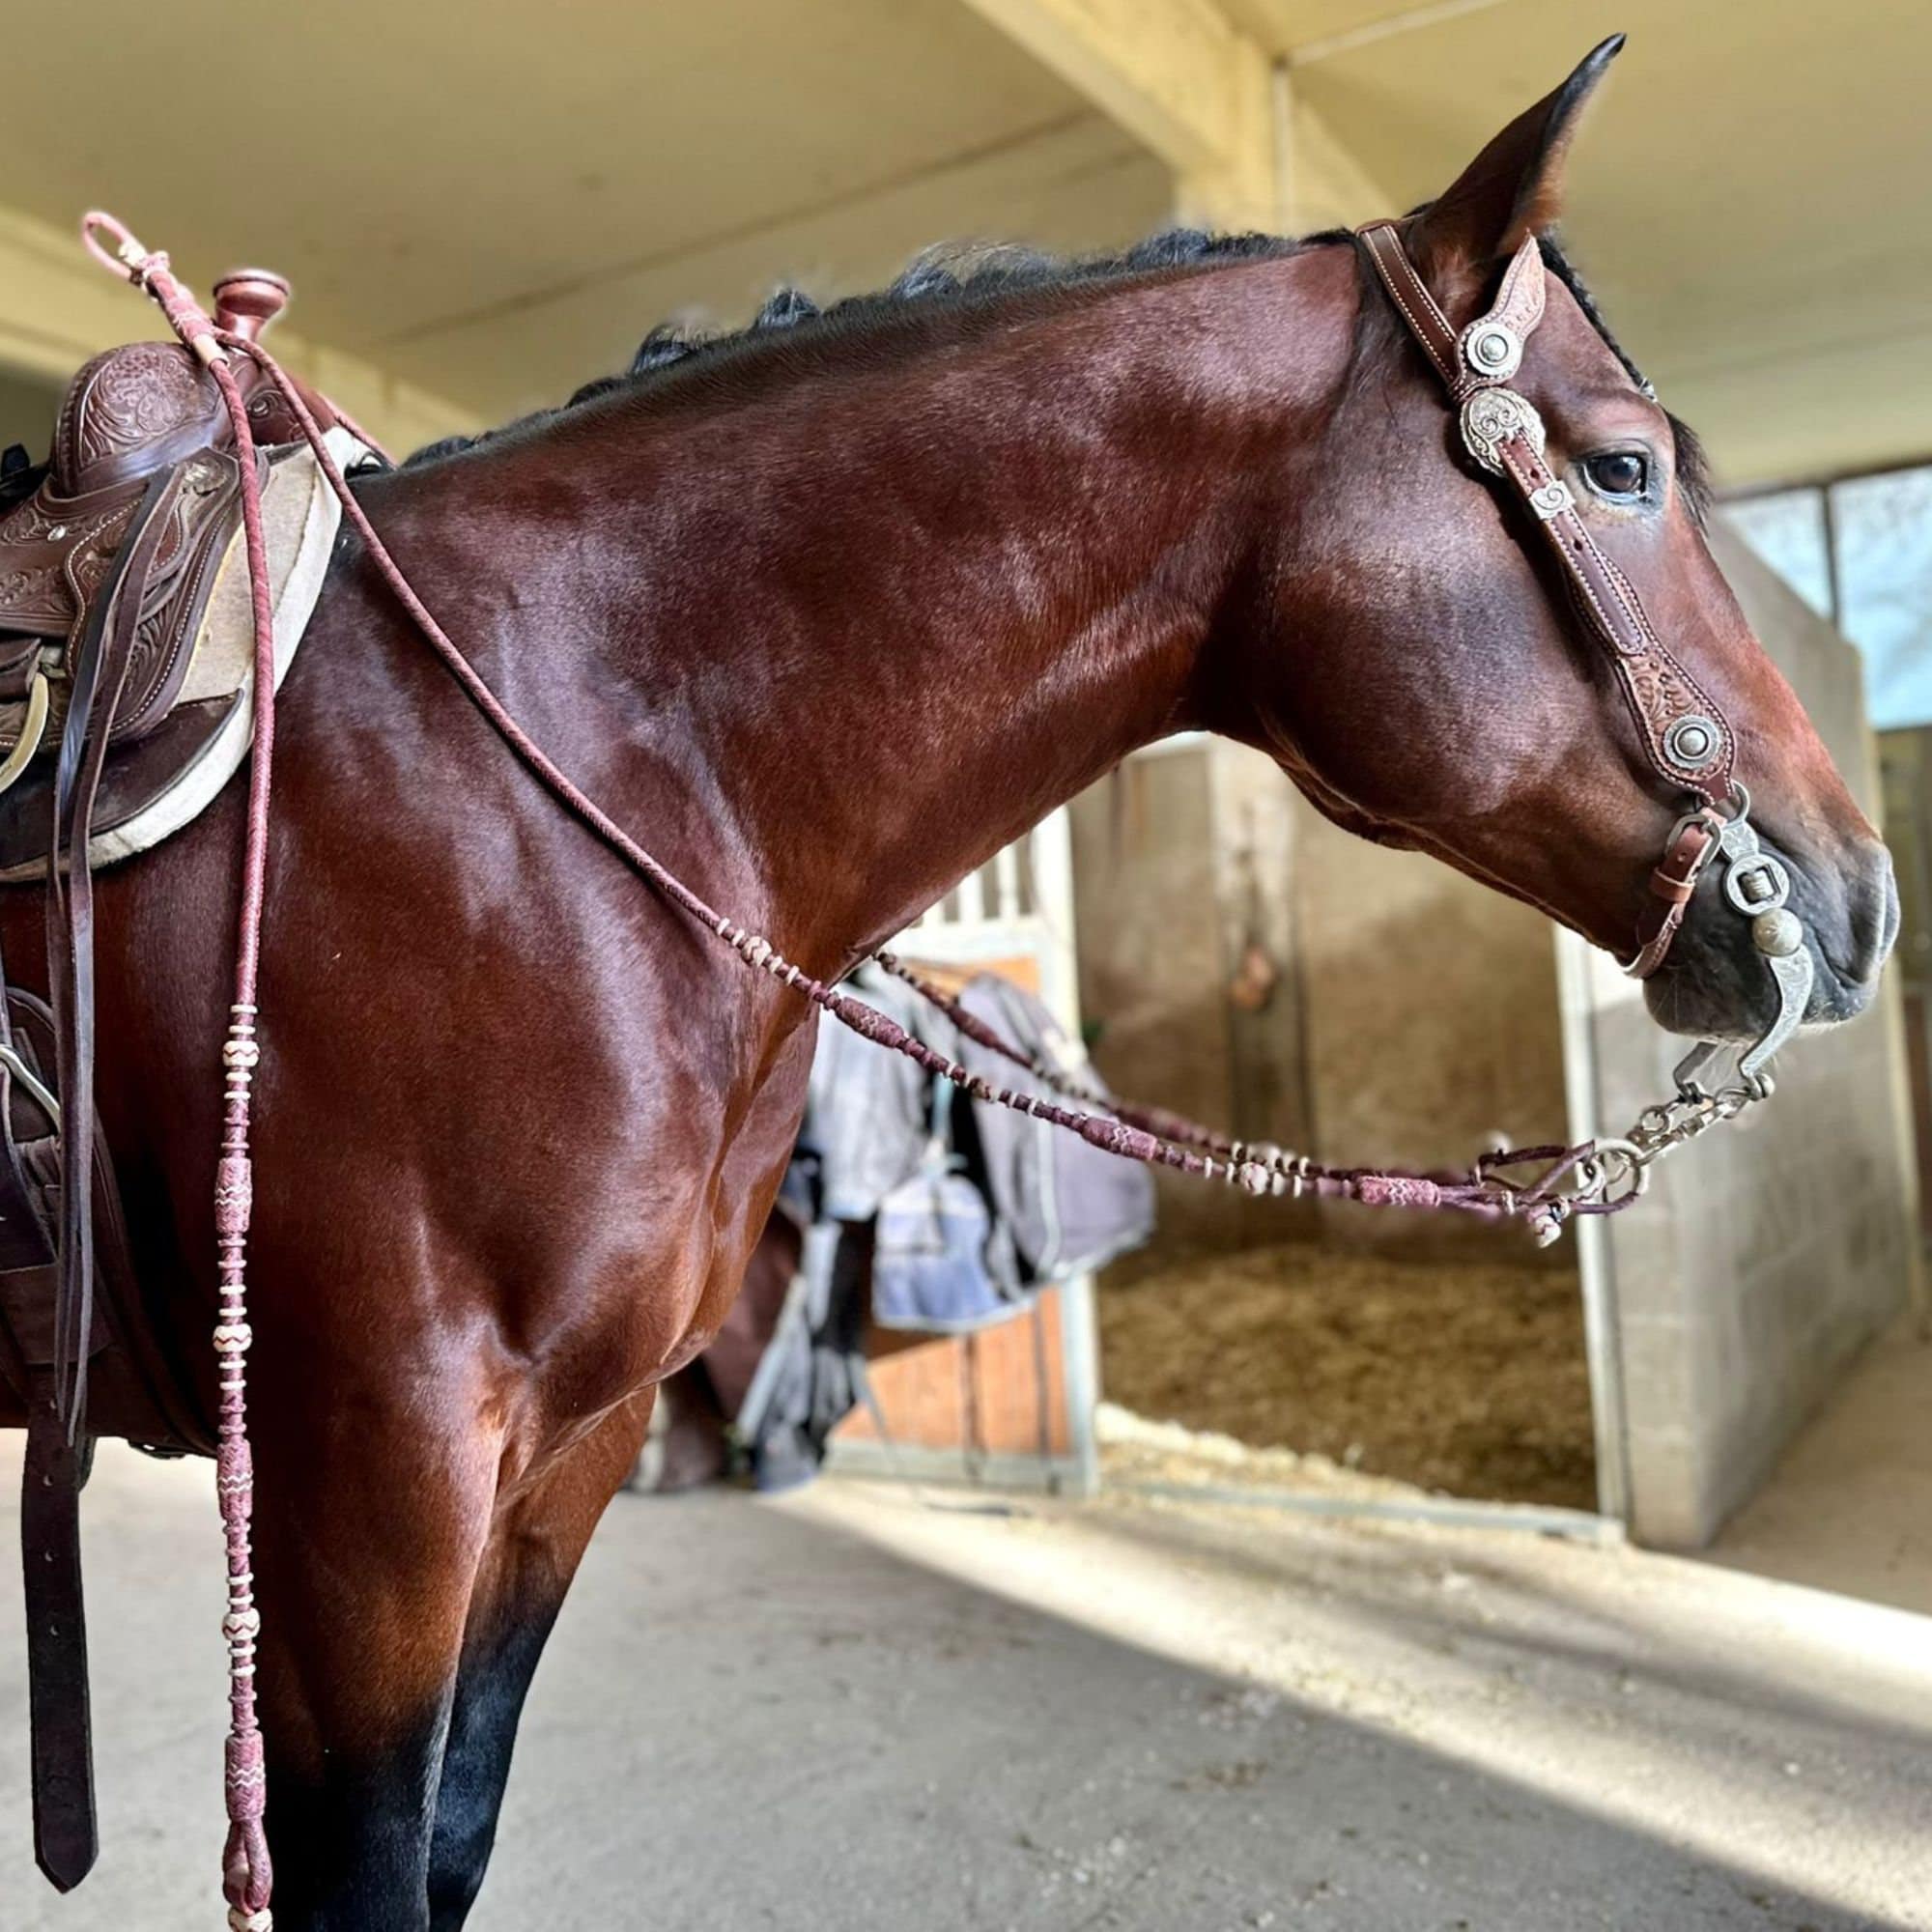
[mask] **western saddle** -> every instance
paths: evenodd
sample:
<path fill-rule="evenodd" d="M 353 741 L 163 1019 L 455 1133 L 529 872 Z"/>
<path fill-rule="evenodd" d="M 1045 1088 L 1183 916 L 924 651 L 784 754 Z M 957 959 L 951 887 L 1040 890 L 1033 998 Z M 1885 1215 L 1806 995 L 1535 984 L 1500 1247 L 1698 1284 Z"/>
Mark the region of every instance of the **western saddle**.
<path fill-rule="evenodd" d="M 242 521 L 242 458 L 219 388 L 186 347 L 145 340 L 99 355 L 77 373 L 60 411 L 50 459 L 37 466 L 17 447 L 0 459 L 0 877 L 43 884 L 50 999 L 9 985 L 0 964 L 0 1372 L 29 1414 L 23 1507 L 37 1860 L 64 1891 L 87 1873 L 96 1852 L 77 1502 L 97 1435 L 119 1435 L 160 1454 L 213 1453 L 216 1434 L 165 1325 L 151 1319 L 133 1269 L 112 1161 L 95 1117 L 92 931 L 94 839 L 132 821 L 200 755 L 249 693 L 196 690 L 187 678 L 212 595 Z M 290 292 L 279 276 L 249 270 L 216 286 L 216 324 L 253 340 L 280 313 Z M 282 395 L 245 363 L 238 370 L 264 475 L 301 437 Z M 90 1185 L 64 1185 L 68 1156 L 85 1148 Z M 338 420 L 322 397 L 301 393 L 324 426 Z"/>

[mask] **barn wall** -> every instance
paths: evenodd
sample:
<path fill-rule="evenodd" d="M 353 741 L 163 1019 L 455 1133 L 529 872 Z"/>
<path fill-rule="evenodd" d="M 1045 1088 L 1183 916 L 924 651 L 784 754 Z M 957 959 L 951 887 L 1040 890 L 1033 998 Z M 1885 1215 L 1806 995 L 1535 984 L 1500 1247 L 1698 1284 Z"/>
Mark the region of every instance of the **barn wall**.
<path fill-rule="evenodd" d="M 51 444 L 53 424 L 62 392 L 49 380 L 16 371 L 0 358 L 0 449 L 15 442 L 27 448 L 37 461 Z"/>
<path fill-rule="evenodd" d="M 1286 808 L 1286 786 L 1270 761 L 1238 746 L 1191 738 L 1136 758 L 1075 803 L 1071 815 L 1081 1003 L 1098 1067 L 1119 1091 L 1164 1104 L 1244 1137 L 1306 1146 L 1307 1116 L 1290 902 L 1293 819 Z M 1179 1176 L 1158 1171 L 1159 1254 L 1241 1245 L 1280 1223 L 1279 1209 Z"/>
<path fill-rule="evenodd" d="M 1916 1186 L 1895 975 L 1866 1016 L 1830 1035 L 1797 1039 L 1778 1057 L 1776 1096 L 1733 1130 L 1713 1133 L 1659 1168 L 1643 1208 L 1587 1233 L 1586 1268 L 1621 1384 L 1624 1506 L 1634 1534 L 1653 1545 L 1699 1547 L 1749 1495 L 1859 1349 L 1905 1304 L 1918 1264 Z M 1733 537 L 1718 532 L 1719 555 L 1766 648 L 1795 685 L 1862 805 L 1877 817 L 1878 775 L 1855 651 Z M 1670 1089 L 1669 1070 L 1685 1046 L 1654 1027 L 1635 986 L 1567 936 L 1573 1096 L 1579 1131 L 1615 1130 Z"/>
<path fill-rule="evenodd" d="M 1432 1167 L 1466 1161 L 1487 1146 L 1545 1142 L 1561 1131 L 1565 1108 L 1558 1007 L 1545 922 L 1428 859 L 1375 848 L 1324 821 L 1264 754 L 1200 738 L 1136 759 L 1075 805 L 1073 816 L 1082 1009 L 1096 1032 L 1095 1062 L 1121 1091 L 1173 1106 L 1241 1135 L 1346 1160 Z M 1162 1177 L 1160 1252 L 1313 1235 L 1432 1255 L 1497 1245 L 1521 1258 L 1523 1234 L 1437 1216 L 1371 1212 L 1351 1205 L 1251 1202 L 1179 1177 Z"/>
<path fill-rule="evenodd" d="M 1546 1144 L 1561 1135 L 1565 1107 L 1560 1023 L 1546 919 L 1424 856 L 1374 847 L 1324 820 L 1296 796 L 1299 859 L 1294 883 L 1307 1018 L 1308 1072 L 1318 1153 L 1350 1164 L 1376 1162 L 1421 1170 L 1465 1165 L 1486 1148 Z M 1333 1201 L 1321 1207 L 1324 1235 L 1419 1254 L 1464 1253 L 1485 1247 L 1569 1267 L 1568 1251 L 1533 1249 L 1520 1227 L 1492 1227 L 1452 1216 L 1376 1212 Z"/>

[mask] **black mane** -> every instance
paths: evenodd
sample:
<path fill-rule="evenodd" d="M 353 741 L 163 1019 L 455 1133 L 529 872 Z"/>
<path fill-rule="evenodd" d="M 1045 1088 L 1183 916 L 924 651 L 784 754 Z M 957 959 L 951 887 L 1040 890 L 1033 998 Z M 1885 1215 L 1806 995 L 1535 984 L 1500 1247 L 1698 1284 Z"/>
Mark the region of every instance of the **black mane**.
<path fill-rule="evenodd" d="M 939 248 L 922 254 L 885 290 L 844 298 L 823 308 L 797 287 L 780 287 L 744 328 L 708 334 L 687 332 L 666 323 L 644 337 L 626 373 L 594 379 L 562 404 L 471 437 L 452 437 L 425 446 L 406 459 L 405 468 L 431 463 L 545 422 L 613 392 L 638 389 L 667 376 L 784 331 L 805 327 L 831 338 L 858 332 L 914 304 L 974 304 L 1027 290 L 1081 286 L 1171 269 L 1290 256 L 1311 248 L 1353 242 L 1350 230 L 1330 230 L 1296 239 L 1256 233 L 1215 235 L 1180 227 L 1157 234 L 1122 253 L 1067 259 L 1013 245 L 963 251 Z M 1559 279 L 1631 378 L 1648 395 L 1655 391 L 1614 336 L 1591 294 L 1557 241 L 1546 235 L 1541 245 L 1547 268 Z M 1711 497 L 1703 445 L 1690 428 L 1672 415 L 1679 479 L 1699 515 Z"/>
<path fill-rule="evenodd" d="M 1284 256 L 1350 240 L 1347 231 L 1332 231 L 1295 240 L 1252 233 L 1219 237 L 1189 228 L 1159 233 L 1120 254 L 1066 259 L 1013 245 L 964 251 L 935 248 L 917 258 L 886 290 L 843 298 L 823 309 L 797 287 L 779 288 L 745 328 L 710 334 L 687 333 L 668 324 L 657 326 L 644 339 L 626 373 L 595 379 L 562 404 L 473 437 L 451 437 L 421 449 L 406 459 L 406 467 L 434 461 L 536 425 L 615 391 L 638 388 L 697 360 L 711 359 L 781 331 L 806 327 L 828 336 L 856 333 L 912 305 L 950 303 L 964 306 L 1029 290 L 1086 285 L 1167 269 Z"/>

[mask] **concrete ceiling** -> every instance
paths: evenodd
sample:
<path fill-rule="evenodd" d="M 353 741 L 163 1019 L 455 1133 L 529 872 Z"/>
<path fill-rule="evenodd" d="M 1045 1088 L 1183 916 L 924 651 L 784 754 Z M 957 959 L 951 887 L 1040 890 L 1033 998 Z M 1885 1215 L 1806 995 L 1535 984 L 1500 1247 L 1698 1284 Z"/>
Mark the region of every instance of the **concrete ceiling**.
<path fill-rule="evenodd" d="M 580 0 L 518 9 L 486 0 L 351 0 L 275 9 L 243 30 L 217 0 L 96 0 L 37 15 L 28 86 L 15 66 L 8 91 L 5 202 L 66 229 L 86 205 L 110 207 L 202 286 L 237 259 L 277 266 L 297 281 L 295 323 L 307 336 L 360 355 L 489 417 L 551 399 L 620 363 L 666 310 L 696 304 L 740 311 L 787 272 L 849 285 L 884 278 L 929 242 L 1009 227 L 1065 246 L 1156 225 L 1170 199 L 1164 173 L 1068 90 L 954 0 L 715 0 L 705 6 L 613 6 Z M 86 73 L 85 98 L 114 110 L 77 115 L 71 76 Z"/>
<path fill-rule="evenodd" d="M 1002 237 L 1071 248 L 1110 243 L 1159 224 L 1173 196 L 1164 169 L 959 0 L 713 0 L 701 7 L 614 7 L 584 0 L 516 9 L 496 0 L 351 0 L 271 10 L 244 32 L 217 0 L 94 0 L 39 12 L 25 64 L 13 48 L 4 203 L 65 229 L 87 204 L 112 207 L 202 284 L 238 259 L 263 259 L 297 279 L 296 327 L 491 419 L 553 399 L 623 360 L 651 323 L 692 308 L 735 318 L 784 275 L 829 291 L 874 284 L 933 240 Z M 1752 0 L 1748 7 L 1695 0 L 1221 0 L 1230 14 L 1291 66 L 1293 88 L 1401 207 L 1437 191 L 1493 128 L 1553 83 L 1606 31 L 1633 36 L 1574 159 L 1569 234 L 1619 332 L 1738 482 L 1841 469 L 1932 453 L 1932 124 L 1917 98 L 1932 61 L 1932 9 L 1921 0 Z M 86 74 L 85 97 L 113 110 L 75 115 L 73 75 Z"/>
<path fill-rule="evenodd" d="M 1617 331 L 1670 402 L 1703 430 L 1732 481 L 1759 481 L 1932 455 L 1932 121 L 1921 101 L 1932 62 L 1932 9 L 1921 0 L 1752 0 L 1748 7 L 1664 0 L 1479 0 L 1397 11 L 1381 0 L 1229 0 L 1291 65 L 1294 88 L 1403 207 L 1439 191 L 1494 128 L 1551 86 L 1603 35 L 1625 29 L 1631 38 L 1573 155 L 1567 231 Z"/>

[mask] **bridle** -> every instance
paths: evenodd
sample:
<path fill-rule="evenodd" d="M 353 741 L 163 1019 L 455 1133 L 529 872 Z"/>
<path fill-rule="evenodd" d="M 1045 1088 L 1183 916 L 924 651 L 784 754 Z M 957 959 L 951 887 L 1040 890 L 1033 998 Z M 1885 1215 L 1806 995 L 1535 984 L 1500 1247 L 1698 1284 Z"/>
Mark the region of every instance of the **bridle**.
<path fill-rule="evenodd" d="M 1397 224 L 1381 219 L 1356 231 L 1381 285 L 1458 411 L 1463 442 L 1478 469 L 1504 481 L 1523 506 L 1562 575 L 1578 618 L 1606 655 L 1653 772 L 1688 800 L 1649 881 L 1649 900 L 1626 972 L 1641 980 L 1656 972 L 1669 952 L 1703 872 L 1714 859 L 1721 866 L 1725 904 L 1751 923 L 1752 940 L 1777 986 L 1778 1009 L 1772 1026 L 1739 1057 L 1737 1075 L 1748 1099 L 1770 1091 L 1764 1068 L 1803 1020 L 1814 973 L 1802 923 L 1788 905 L 1792 878 L 1780 859 L 1763 850 L 1749 822 L 1749 793 L 1736 773 L 1736 736 L 1717 702 L 1656 633 L 1634 586 L 1596 542 L 1568 485 L 1547 465 L 1545 427 L 1533 404 L 1509 384 L 1545 312 L 1546 270 L 1538 238 L 1527 236 L 1511 259 L 1492 305 L 1458 333 L 1412 265 Z M 1710 1068 L 1722 1049 L 1706 1041 L 1677 1068 L 1680 1090 Z"/>
<path fill-rule="evenodd" d="M 1460 411 L 1463 440 L 1478 466 L 1508 480 L 1552 549 L 1586 624 L 1607 650 L 1655 772 L 1691 801 L 1667 840 L 1631 972 L 1644 978 L 1664 958 L 1704 869 L 1719 861 L 1727 903 L 1747 919 L 1780 993 L 1777 1019 L 1741 1057 L 1728 1084 L 1709 1084 L 1726 1048 L 1704 1041 L 1678 1065 L 1676 1097 L 1647 1110 L 1623 1139 L 1483 1153 L 1464 1174 L 1440 1177 L 1325 1165 L 1272 1146 L 1236 1142 L 1178 1116 L 1100 1095 L 1065 1068 L 1014 1046 L 912 967 L 884 951 L 872 956 L 946 1013 L 964 1037 L 1031 1072 L 1033 1084 L 1005 1087 L 912 1035 L 884 1012 L 789 961 L 769 940 L 714 908 L 601 809 L 528 736 L 417 596 L 359 504 L 300 391 L 258 340 L 212 322 L 168 265 L 110 217 L 95 213 L 83 221 L 83 242 L 104 267 L 153 297 L 221 392 L 239 451 L 255 647 L 254 718 L 233 1003 L 223 1060 L 222 1137 L 215 1180 L 220 1318 L 213 1338 L 221 1371 L 217 1491 L 227 1546 L 231 1718 L 225 1784 L 230 1827 L 223 1870 L 232 1932 L 270 1932 L 271 1873 L 263 1824 L 267 1764 L 255 1710 L 254 1674 L 261 1621 L 251 1587 L 253 1484 L 246 1425 L 247 1243 L 252 1214 L 251 1088 L 260 1054 L 256 988 L 267 884 L 275 691 L 272 604 L 254 440 L 232 362 L 252 360 L 282 399 L 366 553 L 434 654 L 519 760 L 554 800 L 664 898 L 743 959 L 859 1033 L 980 1099 L 1069 1130 L 1110 1152 L 1260 1193 L 1317 1196 L 1522 1220 L 1547 1243 L 1572 1217 L 1617 1213 L 1639 1198 L 1654 1161 L 1771 1093 L 1767 1062 L 1802 1020 L 1813 975 L 1783 865 L 1759 847 L 1735 770 L 1735 738 L 1715 703 L 1657 637 L 1633 587 L 1591 538 L 1569 489 L 1544 463 L 1544 429 L 1532 405 L 1507 385 L 1543 313 L 1546 270 L 1533 239 L 1516 253 L 1491 310 L 1458 336 L 1414 270 L 1393 224 L 1377 222 L 1359 233 L 1384 287 Z"/>

